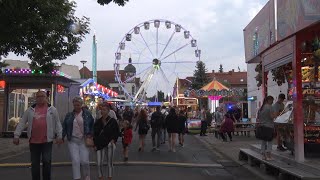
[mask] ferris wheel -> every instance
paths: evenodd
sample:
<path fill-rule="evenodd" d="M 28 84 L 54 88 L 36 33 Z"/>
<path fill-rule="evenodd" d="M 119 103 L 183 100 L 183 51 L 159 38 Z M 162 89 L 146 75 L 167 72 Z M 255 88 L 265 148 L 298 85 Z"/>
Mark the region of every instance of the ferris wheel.
<path fill-rule="evenodd" d="M 158 19 L 143 22 L 135 26 L 124 36 L 119 45 L 115 54 L 115 61 L 114 65 L 115 77 L 126 96 L 134 102 L 139 102 L 144 101 L 148 97 L 156 96 L 158 91 L 164 92 L 165 96 L 174 93 L 174 85 L 178 76 L 188 75 L 189 77 L 193 73 L 196 62 L 200 60 L 201 50 L 198 49 L 197 40 L 193 38 L 190 32 L 181 26 L 181 25 L 168 20 Z"/>

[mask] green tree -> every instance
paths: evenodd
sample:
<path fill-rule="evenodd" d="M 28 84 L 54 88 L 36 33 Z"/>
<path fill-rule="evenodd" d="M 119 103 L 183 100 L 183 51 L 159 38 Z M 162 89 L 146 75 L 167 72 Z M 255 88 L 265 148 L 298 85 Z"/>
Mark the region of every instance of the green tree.
<path fill-rule="evenodd" d="M 4 61 L 1 61 L 0 62 L 0 75 L 2 72 L 2 68 L 4 68 L 10 65 Z M 0 59 L 1 60 L 1 57 Z"/>
<path fill-rule="evenodd" d="M 196 70 L 194 71 L 194 75 L 193 75 L 194 77 L 191 85 L 193 89 L 199 89 L 206 85 L 208 83 L 207 70 L 205 67 L 205 63 L 202 61 L 198 61 L 196 65 Z"/>
<path fill-rule="evenodd" d="M 219 73 L 222 73 L 223 72 L 223 68 L 222 64 L 220 64 L 219 71 Z"/>
<path fill-rule="evenodd" d="M 101 5 L 109 4 L 109 3 L 113 1 L 114 3 L 119 5 L 120 6 L 124 6 L 126 2 L 130 1 L 128 0 L 97 0 L 97 2 Z"/>
<path fill-rule="evenodd" d="M 89 19 L 86 17 L 79 18 L 74 15 L 76 4 L 74 1 L 62 0 L 0 0 L 0 56 L 7 56 L 11 52 L 17 55 L 25 55 L 31 59 L 31 68 L 45 72 L 50 72 L 54 67 L 53 60 L 64 60 L 69 56 L 76 53 L 79 49 L 79 44 L 84 38 L 89 31 Z"/>
<path fill-rule="evenodd" d="M 156 92 L 158 93 L 158 102 L 164 102 L 165 100 L 164 96 L 164 92 L 160 91 Z"/>

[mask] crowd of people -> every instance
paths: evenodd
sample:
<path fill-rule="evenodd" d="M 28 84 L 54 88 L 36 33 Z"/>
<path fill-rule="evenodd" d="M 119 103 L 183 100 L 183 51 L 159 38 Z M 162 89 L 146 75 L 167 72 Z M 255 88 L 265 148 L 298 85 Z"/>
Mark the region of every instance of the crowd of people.
<path fill-rule="evenodd" d="M 51 171 L 52 149 L 53 143 L 60 144 L 67 143 L 72 163 L 72 173 L 73 179 L 78 180 L 83 179 L 90 180 L 90 165 L 89 157 L 90 147 L 95 150 L 96 156 L 98 179 L 102 179 L 106 178 L 111 180 L 113 175 L 113 161 L 117 141 L 121 138 L 123 150 L 123 157 L 125 162 L 129 160 L 128 152 L 133 136 L 133 131 L 136 131 L 139 136 L 139 152 L 145 151 L 145 138 L 151 128 L 152 146 L 152 151 L 159 151 L 159 147 L 166 142 L 166 138 L 168 138 L 168 152 L 176 152 L 176 141 L 178 141 L 180 146 L 184 147 L 184 136 L 186 128 L 187 116 L 187 112 L 173 107 L 168 108 L 164 107 L 156 107 L 154 112 L 144 108 L 132 110 L 128 107 L 118 109 L 107 102 L 100 103 L 97 107 L 97 113 L 94 117 L 91 113 L 84 105 L 81 97 L 76 97 L 72 100 L 73 106 L 73 110 L 67 114 L 61 124 L 57 109 L 48 102 L 47 92 L 42 91 L 36 92 L 36 103 L 26 110 L 14 133 L 13 143 L 18 145 L 20 136 L 27 124 L 27 134 L 29 138 L 29 142 L 31 158 L 31 168 L 32 180 L 41 180 L 40 165 L 40 160 L 43 166 L 42 171 L 42 180 L 51 180 Z M 108 165 L 106 170 L 107 174 L 105 174 L 103 163 L 106 159 Z"/>
<path fill-rule="evenodd" d="M 56 108 L 49 104 L 46 92 L 40 91 L 36 93 L 36 103 L 26 110 L 14 133 L 13 143 L 19 145 L 19 137 L 24 130 L 27 123 L 27 134 L 29 138 L 30 149 L 32 180 L 40 180 L 40 160 L 43 164 L 42 173 L 43 180 L 51 180 L 51 172 L 52 146 L 54 142 L 57 144 L 67 143 L 72 163 L 73 179 L 90 179 L 89 152 L 92 147 L 96 153 L 97 170 L 99 179 L 112 179 L 113 173 L 113 160 L 117 141 L 121 139 L 123 159 L 126 163 L 129 159 L 128 154 L 130 146 L 132 142 L 134 131 L 138 135 L 139 141 L 139 145 L 138 152 L 144 152 L 146 146 L 145 138 L 149 133 L 152 138 L 152 152 L 160 151 L 159 147 L 167 142 L 168 152 L 176 152 L 176 145 L 178 142 L 180 147 L 184 147 L 184 138 L 187 128 L 187 120 L 191 118 L 196 118 L 201 120 L 201 125 L 200 136 L 207 136 L 207 129 L 213 119 L 220 125 L 219 134 L 223 141 L 227 141 L 227 136 L 231 142 L 234 129 L 234 123 L 239 121 L 241 112 L 235 105 L 225 113 L 221 107 L 213 114 L 204 106 L 196 112 L 189 109 L 180 109 L 176 107 L 171 107 L 159 106 L 152 108 L 143 107 L 132 109 L 127 105 L 124 109 L 118 108 L 106 101 L 101 103 L 97 107 L 97 113 L 93 116 L 89 110 L 83 105 L 83 101 L 81 97 L 75 97 L 72 102 L 73 104 L 73 111 L 66 114 L 64 121 L 60 122 L 59 115 Z M 272 96 L 267 96 L 258 112 L 258 126 L 263 127 L 273 134 L 278 130 L 275 128 L 274 119 L 283 111 L 284 107 L 283 102 L 285 98 L 285 94 L 280 94 L 276 103 L 272 104 L 274 99 Z M 261 148 L 264 160 L 272 160 L 271 155 L 272 139 L 262 139 Z M 278 132 L 277 138 L 278 150 L 285 150 Z M 106 159 L 107 163 L 107 174 L 105 174 L 103 163 Z"/>

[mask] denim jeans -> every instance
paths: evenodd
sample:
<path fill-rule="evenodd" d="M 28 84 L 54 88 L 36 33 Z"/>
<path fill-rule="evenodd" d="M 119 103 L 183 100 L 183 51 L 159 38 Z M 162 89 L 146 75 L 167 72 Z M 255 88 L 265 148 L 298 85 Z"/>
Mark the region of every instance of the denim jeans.
<path fill-rule="evenodd" d="M 266 141 L 262 140 L 261 147 L 261 153 L 264 153 L 262 154 L 266 153 L 270 153 L 272 150 L 272 141 Z"/>
<path fill-rule="evenodd" d="M 167 132 L 166 128 L 161 128 L 160 131 L 160 139 L 161 143 L 165 143 L 166 140 Z"/>
<path fill-rule="evenodd" d="M 31 157 L 31 166 L 32 176 L 32 180 L 40 180 L 40 160 L 42 159 L 43 168 L 42 169 L 42 174 L 43 180 L 51 180 L 51 170 L 52 150 L 52 142 L 50 142 L 48 143 L 34 144 L 30 143 L 29 145 Z"/>
<path fill-rule="evenodd" d="M 152 135 L 152 142 L 153 148 L 157 148 L 155 147 L 159 148 L 160 146 L 161 135 L 161 131 L 160 128 L 152 128 L 151 137 Z M 157 141 L 155 138 L 156 134 L 157 136 Z"/>
<path fill-rule="evenodd" d="M 113 177 L 113 165 L 114 153 L 116 148 L 115 144 L 114 144 L 110 142 L 105 148 L 97 151 L 97 160 L 98 176 L 99 178 L 104 177 L 103 164 L 105 160 L 105 156 L 106 154 L 106 159 L 108 167 L 107 170 L 107 177 Z"/>

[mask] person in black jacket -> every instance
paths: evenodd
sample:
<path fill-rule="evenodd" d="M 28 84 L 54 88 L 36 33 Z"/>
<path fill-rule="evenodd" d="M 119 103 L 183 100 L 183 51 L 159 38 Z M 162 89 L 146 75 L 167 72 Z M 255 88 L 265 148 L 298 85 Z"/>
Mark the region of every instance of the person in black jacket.
<path fill-rule="evenodd" d="M 178 133 L 179 136 L 178 137 L 180 146 L 183 147 L 184 147 L 184 137 L 186 128 L 187 120 L 186 113 L 182 110 L 179 111 L 178 122 L 179 126 L 178 127 L 178 131 L 179 135 Z"/>
<path fill-rule="evenodd" d="M 169 135 L 169 152 L 175 152 L 175 142 L 176 136 L 179 131 L 179 126 L 178 117 L 174 108 L 171 108 L 168 115 L 167 116 L 165 120 L 165 126 Z"/>
<path fill-rule="evenodd" d="M 97 119 L 94 124 L 94 139 L 95 148 L 97 152 L 97 161 L 98 173 L 99 179 L 104 179 L 103 176 L 103 172 L 102 168 L 103 168 L 104 157 L 105 153 L 107 155 L 107 159 L 108 169 L 107 168 L 108 175 L 108 179 L 110 180 L 112 179 L 113 171 L 113 160 L 115 148 L 115 145 L 120 134 L 120 132 L 118 124 L 116 120 L 108 115 L 110 110 L 110 107 L 107 102 L 105 102 L 100 105 L 101 114 L 101 118 Z"/>
<path fill-rule="evenodd" d="M 152 130 L 151 132 L 152 140 L 152 144 L 153 146 L 152 151 L 159 151 L 160 143 L 161 128 L 164 120 L 163 121 L 163 116 L 160 110 L 160 106 L 157 106 L 156 109 L 156 111 L 152 113 L 151 118 L 151 126 Z M 157 134 L 157 142 L 155 138 Z"/>

